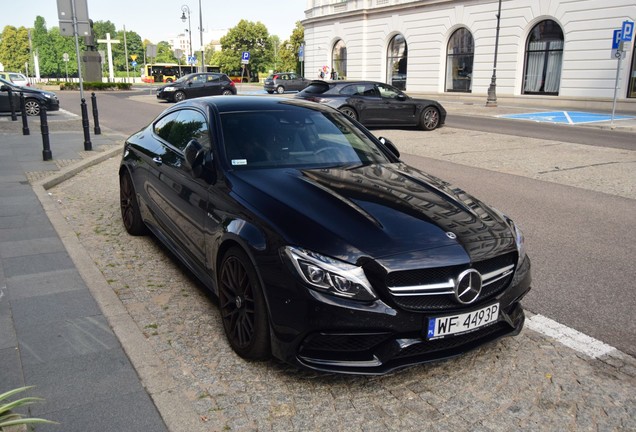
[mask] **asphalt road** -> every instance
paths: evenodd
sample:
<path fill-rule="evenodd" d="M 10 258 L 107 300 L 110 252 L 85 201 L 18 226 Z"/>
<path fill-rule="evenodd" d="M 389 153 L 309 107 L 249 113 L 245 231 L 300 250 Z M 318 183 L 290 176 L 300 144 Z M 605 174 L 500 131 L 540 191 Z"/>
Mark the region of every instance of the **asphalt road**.
<path fill-rule="evenodd" d="M 575 128 L 568 125 L 563 125 L 544 123 L 539 124 L 531 122 L 516 121 L 508 119 L 479 117 L 465 115 L 449 114 L 446 121 L 446 126 L 455 128 L 496 133 L 526 137 L 555 140 L 556 141 L 619 149 L 636 150 L 636 138 L 633 133 L 586 127 L 582 126 Z"/>
<path fill-rule="evenodd" d="M 541 314 L 611 345 L 631 355 L 636 355 L 636 323 L 633 312 L 636 308 L 633 283 L 636 278 L 634 262 L 634 246 L 636 242 L 636 201 L 605 193 L 467 166 L 434 159 L 404 154 L 403 160 L 455 184 L 507 213 L 521 223 L 527 238 L 529 253 L 533 261 L 534 288 L 524 301 L 525 309 Z M 597 130 L 583 127 L 571 128 L 506 120 L 449 115 L 446 127 L 497 132 L 522 137 L 534 137 L 578 143 L 603 148 L 634 149 L 634 134 L 614 132 L 600 134 Z M 171 104 L 149 98 L 154 97 L 150 90 L 139 92 L 105 92 L 98 95 L 100 124 L 124 134 L 130 134 L 140 129 Z M 80 113 L 78 92 L 58 92 L 63 108 L 74 113 Z M 391 131 L 391 138 L 399 148 L 401 143 L 422 138 L 423 131 Z"/>

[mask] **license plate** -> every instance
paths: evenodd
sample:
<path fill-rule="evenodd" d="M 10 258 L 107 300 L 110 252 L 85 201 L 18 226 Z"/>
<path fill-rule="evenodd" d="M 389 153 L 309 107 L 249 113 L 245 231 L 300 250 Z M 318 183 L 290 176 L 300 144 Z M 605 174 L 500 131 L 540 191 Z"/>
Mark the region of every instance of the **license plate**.
<path fill-rule="evenodd" d="M 481 309 L 466 313 L 433 318 L 429 319 L 427 334 L 426 339 L 432 339 L 441 338 L 447 336 L 468 332 L 485 326 L 497 321 L 499 312 L 499 304 L 496 303 Z"/>

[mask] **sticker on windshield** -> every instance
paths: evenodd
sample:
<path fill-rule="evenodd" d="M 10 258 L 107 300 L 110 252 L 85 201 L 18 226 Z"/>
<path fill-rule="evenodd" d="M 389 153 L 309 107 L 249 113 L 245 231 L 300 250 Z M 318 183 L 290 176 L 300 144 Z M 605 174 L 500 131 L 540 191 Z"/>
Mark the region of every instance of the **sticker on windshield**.
<path fill-rule="evenodd" d="M 231 163 L 234 166 L 243 165 L 247 165 L 247 160 L 245 159 L 233 159 L 232 158 Z"/>

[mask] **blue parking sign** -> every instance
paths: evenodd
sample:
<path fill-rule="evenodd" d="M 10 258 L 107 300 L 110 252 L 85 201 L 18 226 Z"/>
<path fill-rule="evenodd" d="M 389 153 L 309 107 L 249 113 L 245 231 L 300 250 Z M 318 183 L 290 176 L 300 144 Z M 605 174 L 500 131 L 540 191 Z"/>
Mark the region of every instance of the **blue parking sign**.
<path fill-rule="evenodd" d="M 629 42 L 632 41 L 634 32 L 634 22 L 632 21 L 627 21 L 627 20 L 623 22 L 621 30 L 621 41 L 625 42 Z"/>
<path fill-rule="evenodd" d="M 249 61 L 250 59 L 250 53 L 248 52 L 242 52 L 242 60 Z"/>

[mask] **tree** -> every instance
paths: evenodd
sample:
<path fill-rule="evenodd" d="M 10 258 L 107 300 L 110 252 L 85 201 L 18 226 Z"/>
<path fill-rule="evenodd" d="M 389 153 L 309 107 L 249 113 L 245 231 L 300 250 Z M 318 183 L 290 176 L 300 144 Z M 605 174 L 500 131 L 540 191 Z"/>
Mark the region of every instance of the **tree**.
<path fill-rule="evenodd" d="M 177 63 L 177 59 L 175 58 L 171 47 L 169 43 L 165 41 L 162 41 L 157 44 L 157 55 L 155 60 L 154 58 L 154 63 Z"/>
<path fill-rule="evenodd" d="M 220 59 L 220 66 L 223 71 L 229 71 L 241 69 L 241 54 L 245 51 L 250 52 L 250 62 L 247 66 L 247 76 L 253 76 L 259 72 L 265 72 L 267 65 L 272 64 L 273 60 L 273 52 L 272 43 L 266 26 L 260 22 L 255 23 L 245 20 L 241 20 L 236 26 L 230 29 L 226 35 L 221 38 L 222 52 Z"/>
<path fill-rule="evenodd" d="M 28 30 L 24 27 L 17 28 L 13 26 L 5 26 L 1 34 L 0 49 L 0 63 L 4 64 L 5 71 L 26 72 L 25 64 L 30 61 L 29 41 Z"/>
<path fill-rule="evenodd" d="M 282 66 L 284 66 L 285 70 L 292 70 L 302 74 L 301 66 L 298 53 L 301 45 L 304 45 L 304 29 L 298 20 L 289 40 L 284 42 L 279 50 L 279 60 Z"/>

